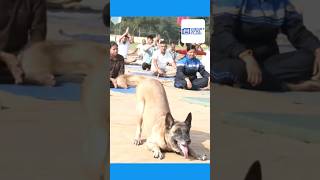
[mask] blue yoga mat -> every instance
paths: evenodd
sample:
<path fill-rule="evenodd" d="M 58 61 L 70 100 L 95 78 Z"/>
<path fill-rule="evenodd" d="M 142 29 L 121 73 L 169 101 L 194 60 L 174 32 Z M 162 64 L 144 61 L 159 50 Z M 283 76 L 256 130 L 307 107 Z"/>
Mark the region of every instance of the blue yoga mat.
<path fill-rule="evenodd" d="M 127 69 L 133 69 L 138 70 L 142 70 L 142 69 L 141 65 L 140 65 L 126 64 L 125 67 Z"/>
<path fill-rule="evenodd" d="M 134 94 L 136 90 L 136 88 L 133 88 L 131 87 L 127 89 L 115 88 L 110 88 L 111 91 L 115 92 L 126 93 L 130 94 Z"/>
<path fill-rule="evenodd" d="M 130 72 L 129 74 L 137 75 L 146 76 L 157 77 L 153 75 L 154 74 L 150 72 Z M 169 80 L 174 81 L 174 77 L 159 77 L 160 80 Z"/>
<path fill-rule="evenodd" d="M 20 85 L 4 84 L 0 84 L 0 91 L 3 91 L 11 93 L 17 95 L 33 97 L 38 99 L 49 100 L 58 100 L 75 101 L 79 101 L 80 99 L 80 84 L 74 83 L 63 83 L 58 86 L 52 87 L 47 87 L 31 85 Z"/>
<path fill-rule="evenodd" d="M 93 41 L 99 43 L 106 44 L 108 43 L 107 36 L 105 35 L 101 35 L 85 34 L 71 34 L 67 33 L 62 30 L 59 30 L 60 35 L 62 35 L 62 36 L 77 40 Z"/>

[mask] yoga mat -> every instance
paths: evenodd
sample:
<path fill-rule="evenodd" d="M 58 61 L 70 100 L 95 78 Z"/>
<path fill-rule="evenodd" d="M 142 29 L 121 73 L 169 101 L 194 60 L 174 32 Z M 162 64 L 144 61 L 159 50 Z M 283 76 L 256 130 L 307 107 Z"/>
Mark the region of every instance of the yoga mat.
<path fill-rule="evenodd" d="M 136 90 L 136 88 L 129 87 L 128 89 L 114 88 L 110 88 L 111 91 L 115 92 L 126 93 L 130 94 L 134 94 Z"/>
<path fill-rule="evenodd" d="M 196 104 L 208 107 L 210 106 L 210 98 L 208 97 L 183 97 L 184 100 L 190 103 L 195 104 Z"/>
<path fill-rule="evenodd" d="M 148 71 L 144 72 L 129 72 L 129 74 L 138 75 L 150 76 L 154 76 L 152 72 Z"/>
<path fill-rule="evenodd" d="M 155 78 L 156 78 L 158 77 L 152 74 L 154 73 L 147 71 L 149 72 L 129 72 L 129 74 L 134 75 L 149 76 Z M 174 81 L 174 77 L 160 77 L 157 79 L 163 80 L 167 80 Z"/>
<path fill-rule="evenodd" d="M 265 113 L 259 112 L 235 112 L 233 113 L 225 113 L 223 118 L 225 123 L 236 126 L 245 128 L 249 128 L 255 130 L 259 132 L 278 135 L 287 137 L 310 143 L 320 143 L 320 115 L 308 115 L 286 114 Z"/>
<path fill-rule="evenodd" d="M 126 67 L 124 68 L 129 69 L 133 69 L 142 71 L 142 69 L 141 65 L 134 65 L 128 64 L 124 66 Z"/>
<path fill-rule="evenodd" d="M 33 97 L 38 99 L 47 100 L 58 100 L 75 101 L 79 101 L 80 99 L 80 84 L 74 83 L 64 83 L 54 87 L 49 87 L 30 85 L 22 85 L 4 84 L 0 84 L 0 91 L 3 91 L 11 93 L 16 95 Z"/>
<path fill-rule="evenodd" d="M 65 37 L 67 37 L 73 39 L 78 40 L 93 41 L 99 43 L 106 44 L 108 43 L 107 36 L 105 35 L 101 35 L 85 34 L 86 33 L 80 34 L 71 34 L 67 33 L 60 29 L 59 32 L 59 34 Z"/>

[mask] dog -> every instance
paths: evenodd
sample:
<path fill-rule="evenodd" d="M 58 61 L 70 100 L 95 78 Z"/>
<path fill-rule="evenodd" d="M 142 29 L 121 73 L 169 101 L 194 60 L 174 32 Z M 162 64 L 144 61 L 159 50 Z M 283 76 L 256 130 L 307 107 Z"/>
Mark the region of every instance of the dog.
<path fill-rule="evenodd" d="M 24 72 L 24 82 L 44 86 L 55 86 L 57 82 L 56 79 L 56 75 L 71 76 L 74 74 L 84 76 L 81 86 L 81 93 L 80 102 L 82 110 L 78 113 L 83 113 L 83 118 L 79 119 L 79 123 L 87 124 L 86 138 L 85 143 L 84 157 L 87 164 L 85 168 L 88 172 L 83 173 L 94 174 L 95 175 L 87 175 L 90 177 L 96 176 L 99 180 L 101 170 L 97 166 L 97 161 L 102 166 L 104 159 L 106 156 L 106 148 L 98 151 L 94 148 L 101 144 L 106 144 L 107 139 L 101 139 L 101 137 L 106 138 L 107 116 L 106 86 L 107 82 L 106 78 L 107 74 L 106 62 L 107 54 L 105 45 L 92 42 L 82 41 L 44 41 L 32 45 L 23 51 L 18 57 L 21 62 L 21 66 Z M 97 133 L 99 135 L 102 142 L 97 142 Z"/>
<path fill-rule="evenodd" d="M 181 122 L 174 119 L 171 114 L 167 97 L 164 87 L 159 81 L 155 79 L 132 75 L 121 75 L 116 78 L 119 87 L 127 88 L 129 86 L 136 86 L 136 94 L 138 117 L 137 126 L 134 141 L 135 145 L 142 145 L 141 135 L 142 131 L 146 131 L 150 135 L 147 139 L 146 145 L 153 153 L 153 157 L 159 159 L 164 159 L 163 151 L 172 151 L 182 155 L 186 158 L 190 155 L 196 159 L 201 160 L 205 160 L 207 159 L 206 155 L 199 155 L 189 147 L 191 142 L 190 135 L 192 116 L 191 111 L 188 115 L 185 121 Z"/>
<path fill-rule="evenodd" d="M 259 162 L 258 160 L 254 162 L 250 167 L 245 178 L 245 180 L 262 180 L 262 170 L 260 160 Z"/>

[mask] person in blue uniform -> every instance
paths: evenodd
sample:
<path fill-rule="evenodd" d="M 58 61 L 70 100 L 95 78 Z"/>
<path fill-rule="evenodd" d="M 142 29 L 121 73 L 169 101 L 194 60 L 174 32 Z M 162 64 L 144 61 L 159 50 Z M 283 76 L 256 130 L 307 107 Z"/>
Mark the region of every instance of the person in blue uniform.
<path fill-rule="evenodd" d="M 320 43 L 318 38 L 304 26 L 302 14 L 291 0 L 213 0 L 213 33 L 211 37 L 211 45 L 212 51 L 211 56 L 212 64 L 210 69 L 212 81 L 216 83 L 256 90 L 273 91 L 320 91 Z M 293 52 L 281 53 L 277 41 L 277 36 L 281 33 L 285 34 L 295 49 Z"/>
<path fill-rule="evenodd" d="M 174 81 L 174 85 L 176 88 L 180 88 L 192 90 L 198 90 L 202 88 L 205 88 L 209 86 L 209 74 L 205 69 L 200 60 L 196 58 L 196 50 L 194 45 L 189 44 L 188 46 L 187 44 L 187 55 L 183 58 L 177 62 L 177 69 L 176 76 Z M 197 77 L 197 72 L 199 72 L 202 77 L 200 78 Z"/>

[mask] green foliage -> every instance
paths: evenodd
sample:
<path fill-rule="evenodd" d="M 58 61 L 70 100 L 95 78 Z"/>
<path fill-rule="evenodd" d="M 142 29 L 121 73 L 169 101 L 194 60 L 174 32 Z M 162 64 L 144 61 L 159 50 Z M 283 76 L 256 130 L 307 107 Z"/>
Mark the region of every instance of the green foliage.
<path fill-rule="evenodd" d="M 179 31 L 180 27 L 177 25 L 176 21 L 177 17 L 122 17 L 122 19 L 121 23 L 115 25 L 111 22 L 111 34 L 117 34 L 119 35 L 123 33 L 128 26 L 129 28 L 129 32 L 131 35 L 138 36 L 143 36 L 152 35 L 156 36 L 158 33 L 163 38 L 169 41 L 173 41 L 178 42 L 180 38 Z M 208 45 L 209 41 L 209 18 L 203 18 L 206 20 L 206 42 Z M 195 18 L 202 18 L 204 17 L 192 17 Z"/>

